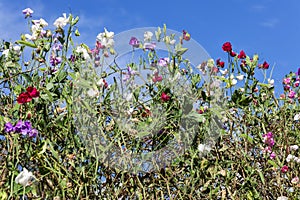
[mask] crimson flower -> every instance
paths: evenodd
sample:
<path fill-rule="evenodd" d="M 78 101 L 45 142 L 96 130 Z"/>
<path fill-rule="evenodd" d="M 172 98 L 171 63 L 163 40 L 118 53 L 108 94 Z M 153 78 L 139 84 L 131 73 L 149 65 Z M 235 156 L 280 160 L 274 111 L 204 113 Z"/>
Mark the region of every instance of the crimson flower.
<path fill-rule="evenodd" d="M 225 42 L 222 47 L 223 51 L 227 52 L 231 52 L 232 50 L 232 46 L 230 42 Z"/>
<path fill-rule="evenodd" d="M 284 165 L 281 169 L 281 172 L 286 173 L 288 170 L 288 166 Z"/>
<path fill-rule="evenodd" d="M 17 101 L 19 104 L 23 104 L 31 101 L 32 99 L 32 98 L 29 94 L 28 92 L 23 92 L 18 96 Z"/>
<path fill-rule="evenodd" d="M 29 86 L 26 90 L 29 95 L 33 98 L 35 98 L 39 97 L 39 91 L 35 88 L 30 86 L 30 88 Z"/>
<path fill-rule="evenodd" d="M 235 52 L 231 51 L 230 54 L 231 57 L 235 57 L 237 54 Z"/>
<path fill-rule="evenodd" d="M 222 67 L 220 68 L 224 68 L 225 64 L 225 62 L 221 61 L 219 60 L 221 59 L 217 59 L 216 62 L 217 66 Z"/>
<path fill-rule="evenodd" d="M 242 50 L 241 50 L 238 56 L 239 59 L 245 59 L 246 57 L 246 55 L 244 51 Z"/>
<path fill-rule="evenodd" d="M 165 102 L 170 100 L 170 96 L 168 95 L 164 92 L 163 91 L 161 95 L 161 99 L 164 103 Z"/>
<path fill-rule="evenodd" d="M 264 63 L 259 65 L 260 68 L 267 69 L 269 68 L 269 65 L 265 60 Z"/>

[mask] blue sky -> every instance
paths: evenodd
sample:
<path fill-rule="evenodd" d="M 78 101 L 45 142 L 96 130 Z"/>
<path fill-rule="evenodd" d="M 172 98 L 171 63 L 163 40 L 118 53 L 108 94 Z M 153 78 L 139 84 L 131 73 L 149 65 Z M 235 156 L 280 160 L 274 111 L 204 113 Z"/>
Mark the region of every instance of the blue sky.
<path fill-rule="evenodd" d="M 188 31 L 194 39 L 202 45 L 213 59 L 221 58 L 225 59 L 226 55 L 221 48 L 222 44 L 227 41 L 231 42 L 234 50 L 238 52 L 243 49 L 249 56 L 258 53 L 261 61 L 267 60 L 271 66 L 275 66 L 273 74 L 276 84 L 280 85 L 283 76 L 291 71 L 295 72 L 300 67 L 298 59 L 300 52 L 300 0 L 294 0 L 281 1 L 277 0 L 208 0 L 204 1 L 200 0 L 170 1 L 164 0 L 141 1 L 133 0 L 124 1 L 118 0 L 91 0 L 85 1 L 75 0 L 71 1 L 63 0 L 53 0 L 49 1 L 39 0 L 13 1 L 0 1 L 0 38 L 10 39 L 14 40 L 18 39 L 20 34 L 29 31 L 21 11 L 28 6 L 34 10 L 33 18 L 39 19 L 42 16 L 50 25 L 64 12 L 80 16 L 79 28 L 81 35 L 81 41 L 92 45 L 98 33 L 102 32 L 104 27 L 116 33 L 135 28 L 154 26 L 154 27 L 161 26 L 165 23 L 169 29 L 180 31 L 184 29 Z"/>

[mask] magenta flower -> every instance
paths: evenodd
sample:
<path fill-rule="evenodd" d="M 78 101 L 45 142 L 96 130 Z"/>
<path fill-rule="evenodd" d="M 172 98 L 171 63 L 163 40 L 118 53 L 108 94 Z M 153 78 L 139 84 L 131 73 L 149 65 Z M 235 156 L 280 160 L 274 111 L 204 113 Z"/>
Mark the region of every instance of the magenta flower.
<path fill-rule="evenodd" d="M 292 90 L 291 90 L 288 95 L 288 97 L 292 99 L 295 98 L 296 92 L 295 92 Z"/>
<path fill-rule="evenodd" d="M 294 87 L 298 87 L 300 82 L 300 81 L 297 81 L 294 83 Z"/>
<path fill-rule="evenodd" d="M 291 80 L 290 78 L 284 78 L 283 80 L 283 84 L 288 85 L 290 84 Z"/>
<path fill-rule="evenodd" d="M 263 142 L 269 146 L 271 147 L 274 146 L 275 142 L 274 143 L 273 133 L 271 132 L 266 133 L 268 134 L 263 134 Z"/>
<path fill-rule="evenodd" d="M 239 59 L 245 59 L 246 57 L 246 55 L 244 51 L 242 50 L 241 50 L 238 56 Z"/>
<path fill-rule="evenodd" d="M 153 76 L 152 80 L 154 83 L 162 81 L 162 79 L 163 79 L 161 75 L 157 74 L 159 73 L 157 71 L 154 75 L 154 78 Z"/>
<path fill-rule="evenodd" d="M 140 43 L 138 39 L 134 37 L 131 37 L 130 42 L 129 40 L 129 45 L 130 45 L 136 48 L 139 47 Z"/>
<path fill-rule="evenodd" d="M 161 100 L 164 102 L 169 101 L 170 100 L 170 96 L 164 92 L 162 92 L 161 96 Z"/>

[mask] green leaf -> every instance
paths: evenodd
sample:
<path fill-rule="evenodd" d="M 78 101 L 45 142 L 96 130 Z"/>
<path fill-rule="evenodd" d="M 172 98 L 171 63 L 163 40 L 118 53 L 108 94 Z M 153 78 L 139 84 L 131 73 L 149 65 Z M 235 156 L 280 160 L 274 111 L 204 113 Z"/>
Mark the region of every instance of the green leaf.
<path fill-rule="evenodd" d="M 263 175 L 261 171 L 258 171 L 260 177 L 263 184 L 265 184 L 265 180 Z"/>
<path fill-rule="evenodd" d="M 16 43 L 24 45 L 29 47 L 36 48 L 37 47 L 36 44 L 26 41 L 22 40 L 18 40 L 17 42 L 16 40 Z"/>
<path fill-rule="evenodd" d="M 182 48 L 182 47 L 176 50 L 176 55 L 179 56 L 183 55 L 188 49 L 189 48 Z"/>
<path fill-rule="evenodd" d="M 47 84 L 46 87 L 47 90 L 51 90 L 53 87 L 54 86 L 52 82 L 51 82 Z"/>

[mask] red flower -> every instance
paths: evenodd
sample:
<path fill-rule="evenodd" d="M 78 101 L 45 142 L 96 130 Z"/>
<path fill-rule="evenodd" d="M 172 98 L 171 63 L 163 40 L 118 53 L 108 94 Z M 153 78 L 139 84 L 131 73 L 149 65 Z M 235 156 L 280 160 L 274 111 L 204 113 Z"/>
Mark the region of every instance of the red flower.
<path fill-rule="evenodd" d="M 264 63 L 259 65 L 260 68 L 267 69 L 269 68 L 269 65 L 265 60 Z"/>
<path fill-rule="evenodd" d="M 31 101 L 32 99 L 32 98 L 29 94 L 28 92 L 23 92 L 18 96 L 17 101 L 19 104 L 23 104 Z"/>
<path fill-rule="evenodd" d="M 245 59 L 246 57 L 246 55 L 244 51 L 242 50 L 241 50 L 238 56 L 239 59 Z"/>
<path fill-rule="evenodd" d="M 222 47 L 223 51 L 227 52 L 231 52 L 232 50 L 232 46 L 230 42 L 225 42 Z"/>
<path fill-rule="evenodd" d="M 231 51 L 230 54 L 230 56 L 235 57 L 237 54 L 235 52 Z"/>
<path fill-rule="evenodd" d="M 222 69 L 224 67 L 225 63 L 225 62 L 219 60 L 221 59 L 217 59 L 216 62 L 217 66 L 221 67 Z"/>
<path fill-rule="evenodd" d="M 288 170 L 288 166 L 284 165 L 281 169 L 282 174 L 283 173 L 286 173 Z"/>
<path fill-rule="evenodd" d="M 162 92 L 161 96 L 161 100 L 164 102 L 165 102 L 170 100 L 170 96 L 163 92 Z"/>
<path fill-rule="evenodd" d="M 35 98 L 39 97 L 39 92 L 36 88 L 32 87 L 28 87 L 26 90 L 29 95 L 33 98 Z"/>

